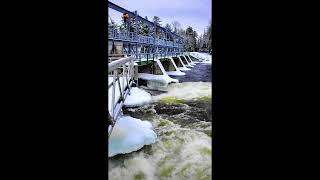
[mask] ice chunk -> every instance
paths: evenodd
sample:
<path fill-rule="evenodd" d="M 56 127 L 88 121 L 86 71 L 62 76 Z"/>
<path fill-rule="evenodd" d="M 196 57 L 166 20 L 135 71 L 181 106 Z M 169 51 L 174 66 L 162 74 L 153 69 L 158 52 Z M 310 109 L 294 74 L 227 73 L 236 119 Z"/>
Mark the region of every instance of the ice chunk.
<path fill-rule="evenodd" d="M 125 101 L 124 104 L 125 106 L 130 107 L 134 107 L 143 105 L 150 102 L 151 100 L 151 95 L 147 92 L 143 90 L 136 87 L 132 87 L 130 93 L 131 94 L 127 96 Z"/>
<path fill-rule="evenodd" d="M 119 117 L 114 127 L 109 139 L 108 146 L 108 157 L 111 157 L 117 154 L 124 154 L 139 150 L 140 149 L 145 145 L 149 145 L 155 142 L 157 137 L 156 133 L 153 131 L 151 122 L 146 121 L 142 121 L 139 119 L 134 118 L 127 116 L 122 116 L 120 117 Z"/>

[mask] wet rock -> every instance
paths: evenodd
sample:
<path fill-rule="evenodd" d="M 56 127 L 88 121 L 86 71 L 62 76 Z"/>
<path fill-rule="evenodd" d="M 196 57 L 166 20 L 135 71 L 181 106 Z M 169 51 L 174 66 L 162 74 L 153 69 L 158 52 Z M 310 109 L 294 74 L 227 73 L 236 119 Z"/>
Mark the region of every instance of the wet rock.
<path fill-rule="evenodd" d="M 187 114 L 202 121 L 212 122 L 212 106 L 211 99 L 210 99 L 203 101 L 204 100 L 188 101 L 186 103 L 189 107 L 190 105 L 190 109 Z"/>
<path fill-rule="evenodd" d="M 175 115 L 180 114 L 186 111 L 185 106 L 186 105 L 180 104 L 165 104 L 159 103 L 154 106 L 156 107 L 154 107 L 157 113 L 158 114 Z"/>
<path fill-rule="evenodd" d="M 135 118 L 142 119 L 149 119 L 156 115 L 156 113 L 153 107 L 154 106 L 142 106 L 144 107 L 132 108 L 123 108 L 123 113 L 126 115 L 128 115 Z"/>
<path fill-rule="evenodd" d="M 198 109 L 193 108 L 193 109 L 187 112 L 186 115 L 190 116 L 201 121 L 212 121 L 212 119 L 208 112 L 206 110 L 197 108 Z"/>

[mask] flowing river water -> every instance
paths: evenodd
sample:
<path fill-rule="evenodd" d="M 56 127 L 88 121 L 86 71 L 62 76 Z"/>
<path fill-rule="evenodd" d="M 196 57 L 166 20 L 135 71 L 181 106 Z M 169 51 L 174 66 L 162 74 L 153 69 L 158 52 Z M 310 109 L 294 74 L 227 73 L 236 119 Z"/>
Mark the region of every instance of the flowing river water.
<path fill-rule="evenodd" d="M 123 108 L 124 115 L 150 122 L 157 136 L 156 142 L 150 145 L 145 146 L 138 151 L 126 154 L 119 154 L 112 157 L 108 158 L 108 175 L 110 180 L 150 180 L 157 179 L 161 180 L 172 179 L 210 180 L 212 176 L 212 136 L 214 135 L 212 131 L 212 91 L 211 75 L 212 69 L 211 64 L 203 64 L 199 63 L 189 71 L 186 71 L 186 76 L 175 77 L 181 83 L 174 83 L 170 84 L 167 92 L 152 91 L 148 91 L 152 96 L 152 102 L 146 105 L 134 108 Z"/>

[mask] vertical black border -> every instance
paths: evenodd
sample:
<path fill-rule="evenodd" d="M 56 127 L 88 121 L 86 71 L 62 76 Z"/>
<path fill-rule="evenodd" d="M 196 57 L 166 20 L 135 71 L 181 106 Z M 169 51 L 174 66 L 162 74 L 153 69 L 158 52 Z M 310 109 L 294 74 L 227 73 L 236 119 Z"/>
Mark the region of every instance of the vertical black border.
<path fill-rule="evenodd" d="M 106 132 L 105 126 L 106 120 L 105 110 L 106 104 L 106 64 L 105 51 L 107 47 L 105 43 L 107 8 L 107 1 L 57 1 L 46 2 L 16 2 L 4 17 L 11 18 L 2 25 L 5 30 L 2 51 L 5 82 L 1 82 L 4 97 L 2 101 L 4 130 L 3 153 L 6 158 L 2 159 L 4 170 L 11 178 L 38 179 L 107 179 Z M 303 40 L 312 40 L 317 36 L 311 33 L 317 27 L 311 27 L 307 24 L 316 24 L 317 20 L 311 20 L 316 16 L 303 11 L 302 4 L 294 4 L 275 2 L 245 1 L 231 1 L 214 0 L 213 13 L 213 23 L 215 48 L 213 57 L 214 107 L 216 126 L 215 160 L 216 179 L 236 179 L 287 178 L 289 174 L 296 176 L 305 167 L 310 167 L 308 162 L 301 163 L 294 161 L 308 155 L 312 150 L 298 152 L 299 146 L 302 151 L 308 140 L 317 135 L 310 134 L 317 131 L 304 132 L 303 122 L 311 119 L 317 122 L 306 109 L 312 110 L 317 106 L 303 100 L 315 98 L 309 95 L 314 89 L 306 88 L 307 82 L 316 75 L 304 71 L 303 62 L 309 59 L 316 60 L 309 52 L 317 46 Z M 298 84 L 296 79 L 303 79 Z M 316 84 L 316 78 L 311 84 Z M 298 56 L 298 63 L 294 62 Z M 294 121 L 298 117 L 298 123 Z M 295 137 L 300 138 L 298 142 Z"/>

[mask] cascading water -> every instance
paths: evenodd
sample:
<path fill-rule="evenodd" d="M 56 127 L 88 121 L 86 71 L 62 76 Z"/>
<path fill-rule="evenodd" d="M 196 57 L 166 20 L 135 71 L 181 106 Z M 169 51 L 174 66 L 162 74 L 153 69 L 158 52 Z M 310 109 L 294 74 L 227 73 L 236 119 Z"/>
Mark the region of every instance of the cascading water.
<path fill-rule="evenodd" d="M 148 90 L 147 91 L 154 95 L 146 95 L 151 98 L 144 99 L 144 105 L 137 107 L 127 107 L 123 109 L 124 119 L 118 125 L 122 131 L 115 130 L 114 140 L 120 141 L 121 138 L 127 137 L 125 143 L 119 145 L 113 144 L 113 156 L 108 159 L 109 168 L 108 173 L 109 178 L 113 180 L 134 179 L 132 180 L 175 179 L 211 179 L 212 175 L 212 164 L 211 160 L 212 154 L 212 108 L 211 101 L 212 97 L 211 86 L 212 86 L 211 79 L 211 67 L 206 64 L 198 64 L 191 70 L 186 73 L 191 76 L 186 80 L 184 77 L 178 78 L 181 83 L 173 83 L 168 86 L 167 92 L 159 92 L 155 93 Z M 202 82 L 199 82 L 200 77 L 203 77 Z M 134 124 L 125 124 L 129 121 Z M 196 75 L 192 79 L 192 73 Z M 140 96 L 146 92 L 140 92 Z M 121 153 L 119 149 L 123 149 Z M 122 145 L 127 147 L 120 147 Z"/>

